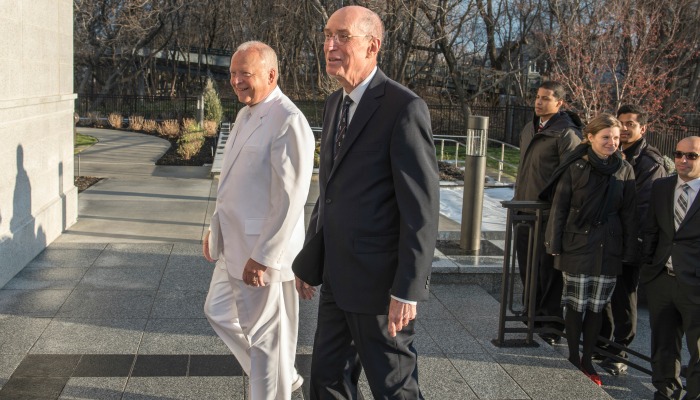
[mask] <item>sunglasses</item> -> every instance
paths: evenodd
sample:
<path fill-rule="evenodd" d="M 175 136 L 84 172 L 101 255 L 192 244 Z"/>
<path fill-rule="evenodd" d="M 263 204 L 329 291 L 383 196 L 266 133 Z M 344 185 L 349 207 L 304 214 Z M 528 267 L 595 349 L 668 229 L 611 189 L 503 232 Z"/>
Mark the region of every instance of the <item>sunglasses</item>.
<path fill-rule="evenodd" d="M 699 155 L 698 153 L 694 152 L 688 152 L 674 151 L 673 154 L 674 158 L 678 159 L 682 159 L 685 156 L 688 160 L 692 160 L 693 161 L 698 159 Z"/>

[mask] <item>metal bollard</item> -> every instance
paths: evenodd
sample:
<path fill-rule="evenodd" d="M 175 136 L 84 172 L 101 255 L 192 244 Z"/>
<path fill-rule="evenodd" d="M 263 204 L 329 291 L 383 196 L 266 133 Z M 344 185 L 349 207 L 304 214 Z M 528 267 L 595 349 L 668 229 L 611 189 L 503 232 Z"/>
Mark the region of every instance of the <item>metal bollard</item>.
<path fill-rule="evenodd" d="M 488 117 L 470 116 L 468 120 L 465 145 L 466 149 L 464 177 L 464 186 L 460 244 L 461 249 L 475 252 L 480 250 L 481 240 L 481 225 L 483 206 L 484 183 L 486 170 L 486 150 L 488 139 Z"/>

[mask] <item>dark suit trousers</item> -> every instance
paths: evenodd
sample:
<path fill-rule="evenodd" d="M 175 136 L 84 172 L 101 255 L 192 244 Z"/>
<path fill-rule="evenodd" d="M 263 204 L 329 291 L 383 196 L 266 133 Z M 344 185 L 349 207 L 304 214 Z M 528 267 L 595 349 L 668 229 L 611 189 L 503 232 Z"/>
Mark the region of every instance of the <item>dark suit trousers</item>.
<path fill-rule="evenodd" d="M 535 316 L 550 316 L 563 317 L 561 301 L 563 289 L 563 277 L 561 272 L 553 268 L 554 258 L 546 252 L 543 241 L 535 244 L 538 248 L 539 254 L 539 263 L 534 267 L 538 270 L 537 293 L 535 301 Z M 528 250 L 529 230 L 524 227 L 517 229 L 515 243 L 521 280 L 524 286 L 526 275 L 526 270 Z M 545 326 L 563 330 L 564 328 L 563 323 L 551 322 L 545 323 L 536 323 L 537 327 Z M 530 222 L 530 226 L 535 225 Z"/>
<path fill-rule="evenodd" d="M 325 282 L 320 291 L 318 322 L 312 357 L 310 390 L 312 399 L 358 399 L 357 383 L 363 366 L 371 390 L 375 399 L 423 399 L 418 386 L 417 354 L 413 344 L 415 333 L 413 321 L 393 338 L 388 336 L 388 317 L 384 315 L 357 314 L 341 310 L 336 305 L 331 288 Z"/>
<path fill-rule="evenodd" d="M 698 353 L 700 337 L 700 305 L 692 303 L 682 291 L 675 277 L 662 273 L 645 285 L 648 301 L 650 323 L 652 332 L 651 343 L 652 373 L 652 382 L 656 389 L 655 399 L 677 399 L 682 387 L 679 376 L 681 363 L 682 337 L 685 332 L 690 357 L 686 380 L 687 393 L 685 399 L 700 399 L 700 370 Z"/>
<path fill-rule="evenodd" d="M 622 274 L 617 277 L 617 282 L 610 303 L 606 305 L 603 316 L 603 324 L 601 330 L 601 336 L 608 338 L 622 345 L 627 346 L 632 342 L 636 334 L 637 326 L 637 291 L 639 282 L 640 270 L 640 265 L 624 263 L 623 266 Z M 626 357 L 626 353 L 623 351 L 617 354 Z M 615 349 L 611 348 L 607 350 L 615 352 Z"/>

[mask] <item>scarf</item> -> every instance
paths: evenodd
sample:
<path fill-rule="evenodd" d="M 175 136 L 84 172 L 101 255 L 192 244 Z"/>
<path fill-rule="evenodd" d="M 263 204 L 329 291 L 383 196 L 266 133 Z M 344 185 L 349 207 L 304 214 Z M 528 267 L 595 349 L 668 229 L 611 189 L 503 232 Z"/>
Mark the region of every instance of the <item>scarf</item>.
<path fill-rule="evenodd" d="M 566 155 L 549 180 L 544 189 L 539 195 L 540 199 L 551 203 L 553 199 L 556 186 L 562 174 L 575 162 L 579 159 L 584 159 L 589 163 L 594 171 L 604 176 L 608 176 L 608 179 L 601 181 L 602 183 L 593 187 L 587 195 L 587 197 L 604 189 L 605 197 L 602 207 L 583 207 L 577 218 L 577 223 L 588 222 L 592 224 L 602 224 L 607 222 L 607 217 L 612 204 L 612 200 L 622 187 L 620 183 L 614 175 L 622 165 L 622 154 L 618 151 L 606 159 L 599 158 L 588 143 L 581 143 Z"/>

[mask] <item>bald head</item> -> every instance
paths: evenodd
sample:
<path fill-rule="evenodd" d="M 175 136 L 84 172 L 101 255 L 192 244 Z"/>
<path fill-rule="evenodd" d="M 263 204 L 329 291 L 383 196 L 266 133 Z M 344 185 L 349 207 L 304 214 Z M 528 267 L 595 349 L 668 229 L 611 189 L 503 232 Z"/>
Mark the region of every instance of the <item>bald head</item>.
<path fill-rule="evenodd" d="M 357 6 L 347 6 L 338 10 L 331 15 L 324 29 L 324 34 L 326 38 L 324 42 L 324 52 L 326 60 L 326 72 L 339 81 L 347 93 L 351 93 L 374 69 L 377 64 L 377 56 L 380 49 L 384 32 L 382 22 L 378 15 L 365 7 Z"/>
<path fill-rule="evenodd" d="M 696 136 L 689 136 L 678 142 L 674 156 L 676 170 L 679 178 L 686 182 L 695 179 L 700 178 L 700 160 L 697 159 L 698 154 L 700 154 L 700 137 Z M 679 159 L 678 155 L 682 155 Z M 696 158 L 693 160 L 689 159 L 691 158 Z"/>
<path fill-rule="evenodd" d="M 354 21 L 354 25 L 358 30 L 360 32 L 372 36 L 381 40 L 383 39 L 384 29 L 381 19 L 376 13 L 367 8 L 359 6 L 348 6 L 340 9 L 333 14 L 339 14 Z"/>

